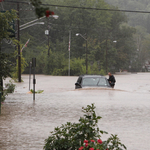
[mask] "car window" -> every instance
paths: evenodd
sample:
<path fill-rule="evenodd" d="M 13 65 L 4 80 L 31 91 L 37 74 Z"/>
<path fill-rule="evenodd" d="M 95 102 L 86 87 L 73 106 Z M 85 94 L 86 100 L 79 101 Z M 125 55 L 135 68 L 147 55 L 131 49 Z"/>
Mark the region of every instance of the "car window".
<path fill-rule="evenodd" d="M 83 78 L 82 85 L 83 86 L 97 86 L 98 83 L 100 78 L 96 77 L 90 77 L 86 78 Z"/>
<path fill-rule="evenodd" d="M 77 82 L 81 84 L 82 80 L 82 77 L 79 77 L 77 81 Z"/>
<path fill-rule="evenodd" d="M 98 84 L 98 86 L 107 86 L 107 83 L 105 78 L 100 78 L 100 80 Z"/>

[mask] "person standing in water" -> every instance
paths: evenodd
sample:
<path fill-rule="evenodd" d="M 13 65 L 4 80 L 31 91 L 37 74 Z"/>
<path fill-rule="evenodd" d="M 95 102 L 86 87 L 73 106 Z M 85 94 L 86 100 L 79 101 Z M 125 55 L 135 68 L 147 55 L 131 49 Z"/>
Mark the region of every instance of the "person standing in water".
<path fill-rule="evenodd" d="M 115 81 L 115 77 L 110 73 L 112 72 L 110 72 L 108 73 L 109 77 L 108 81 L 111 87 L 114 88 L 116 80 Z"/>

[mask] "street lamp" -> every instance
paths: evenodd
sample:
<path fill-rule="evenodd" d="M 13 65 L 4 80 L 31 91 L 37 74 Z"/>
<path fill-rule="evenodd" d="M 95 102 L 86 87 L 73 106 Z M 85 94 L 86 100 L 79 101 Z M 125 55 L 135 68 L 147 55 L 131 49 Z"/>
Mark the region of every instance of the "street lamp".
<path fill-rule="evenodd" d="M 55 18 L 53 19 L 58 19 L 59 16 L 57 15 L 53 15 L 49 16 Z"/>
<path fill-rule="evenodd" d="M 24 27 L 20 28 L 20 30 L 22 30 L 35 25 L 37 24 L 44 25 L 44 22 L 35 22 L 35 23 L 28 25 Z"/>
<path fill-rule="evenodd" d="M 114 42 L 113 40 L 113 43 L 117 43 L 116 39 Z"/>
<path fill-rule="evenodd" d="M 82 34 L 79 33 L 76 33 L 76 36 L 81 36 L 86 42 L 86 74 L 88 74 L 88 64 L 87 51 L 87 34 L 85 34 L 85 38 Z"/>

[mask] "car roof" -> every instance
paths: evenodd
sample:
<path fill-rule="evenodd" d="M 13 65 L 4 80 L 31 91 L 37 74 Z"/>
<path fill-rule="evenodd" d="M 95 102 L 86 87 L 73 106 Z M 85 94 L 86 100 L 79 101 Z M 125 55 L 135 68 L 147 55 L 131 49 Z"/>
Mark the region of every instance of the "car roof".
<path fill-rule="evenodd" d="M 80 75 L 79 77 L 85 78 L 88 77 L 98 77 L 107 78 L 105 76 L 99 75 Z"/>

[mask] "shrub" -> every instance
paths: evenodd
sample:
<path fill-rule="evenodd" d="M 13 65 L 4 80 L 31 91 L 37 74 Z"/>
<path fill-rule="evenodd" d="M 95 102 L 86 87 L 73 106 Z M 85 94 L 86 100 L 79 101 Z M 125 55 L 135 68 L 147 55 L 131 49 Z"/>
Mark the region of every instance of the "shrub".
<path fill-rule="evenodd" d="M 9 93 L 13 93 L 15 89 L 15 87 L 16 85 L 11 82 L 13 81 L 9 80 L 9 81 L 10 82 L 5 84 L 5 89 L 3 91 L 2 100 L 3 102 L 8 94 Z M 2 88 L 0 88 L 0 91 L 2 91 Z"/>
<path fill-rule="evenodd" d="M 123 150 L 123 148 L 126 149 L 125 145 L 121 143 L 118 137 L 116 136 L 118 135 L 111 135 L 110 139 L 109 137 L 107 141 L 102 141 L 101 139 L 93 140 L 87 141 L 89 140 L 84 140 L 84 142 L 83 146 L 80 147 L 79 150 L 83 150 L 81 149 L 88 150 Z"/>
<path fill-rule="evenodd" d="M 49 138 L 45 140 L 45 144 L 44 149 L 47 150 L 73 150 L 89 148 L 99 148 L 99 150 L 105 150 L 108 148 L 112 149 L 111 150 L 115 149 L 117 150 L 121 150 L 121 146 L 122 147 L 125 149 L 127 148 L 122 144 L 121 144 L 119 139 L 116 135 L 112 135 L 107 141 L 100 142 L 101 134 L 109 134 L 105 131 L 101 131 L 98 126 L 98 120 L 102 118 L 100 116 L 96 116 L 95 109 L 94 111 L 95 107 L 93 103 L 92 105 L 87 105 L 87 107 L 82 109 L 84 116 L 79 118 L 79 123 L 74 123 L 68 122 L 60 127 L 56 127 L 52 133 L 51 131 L 51 136 L 47 137 Z M 87 142 L 92 140 L 96 142 L 99 138 L 99 144 L 97 144 L 91 145 L 91 143 Z"/>
<path fill-rule="evenodd" d="M 8 84 L 7 82 L 5 85 L 7 93 L 13 93 L 15 89 L 15 87 L 16 85 L 12 83 L 11 79 Z"/>

